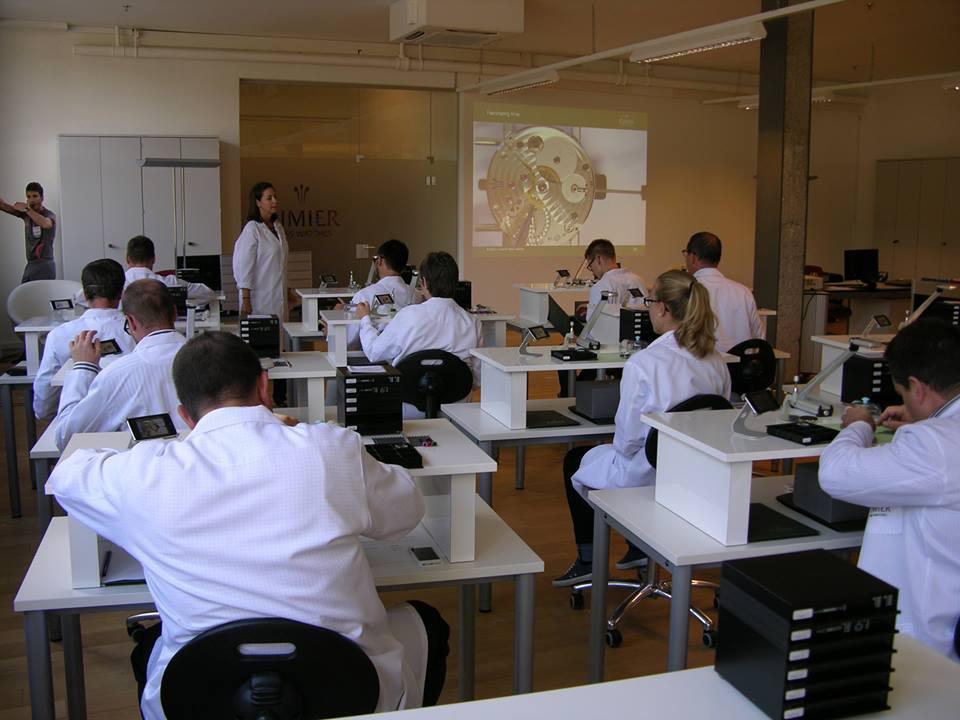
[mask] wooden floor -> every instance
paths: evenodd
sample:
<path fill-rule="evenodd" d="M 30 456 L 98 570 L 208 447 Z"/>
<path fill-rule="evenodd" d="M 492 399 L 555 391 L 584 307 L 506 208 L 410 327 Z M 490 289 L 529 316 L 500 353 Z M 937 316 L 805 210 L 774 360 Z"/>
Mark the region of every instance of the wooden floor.
<path fill-rule="evenodd" d="M 563 493 L 561 467 L 566 446 L 530 446 L 526 452 L 526 489 L 514 490 L 514 451 L 509 449 L 502 451 L 494 484 L 495 511 L 543 558 L 547 570 L 536 582 L 534 690 L 547 690 L 585 683 L 589 610 L 575 611 L 569 607 L 569 592 L 551 587 L 550 579 L 564 571 L 574 555 L 571 525 Z M 13 612 L 13 599 L 38 540 L 36 510 L 30 485 L 21 406 L 15 407 L 19 442 L 21 491 L 24 501 L 24 517 L 10 520 L 5 477 L 0 499 L 0 720 L 30 718 L 22 618 Z M 88 717 L 92 720 L 125 720 L 138 717 L 135 686 L 127 662 L 131 645 L 123 628 L 124 612 L 82 615 Z M 494 611 L 477 617 L 476 697 L 484 699 L 511 693 L 512 684 L 513 583 L 494 584 Z M 653 599 L 623 623 L 624 645 L 607 653 L 607 680 L 662 672 L 666 667 L 668 602 Z M 450 623 L 452 632 L 447 682 L 440 702 L 448 704 L 457 700 L 457 591 L 452 587 L 414 593 L 385 593 L 385 604 L 413 597 L 435 604 Z M 694 667 L 713 663 L 713 653 L 700 645 L 700 632 L 691 626 L 689 665 Z M 555 397 L 557 389 L 556 374 L 539 373 L 531 379 L 531 397 Z M 65 717 L 61 647 L 54 645 L 54 664 L 58 717 Z M 616 537 L 611 541 L 611 562 L 624 552 L 624 543 Z M 694 601 L 710 609 L 710 594 L 694 592 Z M 622 598 L 622 591 L 609 592 L 611 603 Z M 0 468 L 6 466 L 0 447 Z M 22 393 L 16 392 L 17 402 L 22 402 Z"/>

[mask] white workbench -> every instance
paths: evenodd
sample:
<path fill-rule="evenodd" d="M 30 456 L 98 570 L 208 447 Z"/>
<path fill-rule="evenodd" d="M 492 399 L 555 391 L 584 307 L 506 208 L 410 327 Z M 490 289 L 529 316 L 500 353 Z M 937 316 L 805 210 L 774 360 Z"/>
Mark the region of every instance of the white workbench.
<path fill-rule="evenodd" d="M 319 300 L 334 300 L 347 302 L 362 288 L 358 286 L 353 288 L 347 287 L 307 288 L 296 289 L 295 291 L 301 298 L 301 315 L 303 323 L 306 328 L 317 328 L 319 317 Z"/>
<path fill-rule="evenodd" d="M 858 335 L 822 335 L 812 336 L 811 340 L 820 351 L 821 358 L 819 368 L 823 368 L 847 351 L 851 340 L 864 340 L 876 344 L 876 348 L 861 347 L 857 354 L 862 357 L 874 359 L 882 358 L 885 350 L 885 345 L 891 341 L 894 335 L 877 333 L 866 336 Z M 843 372 L 842 366 L 832 372 L 820 385 L 822 391 L 839 396 L 841 395 Z"/>

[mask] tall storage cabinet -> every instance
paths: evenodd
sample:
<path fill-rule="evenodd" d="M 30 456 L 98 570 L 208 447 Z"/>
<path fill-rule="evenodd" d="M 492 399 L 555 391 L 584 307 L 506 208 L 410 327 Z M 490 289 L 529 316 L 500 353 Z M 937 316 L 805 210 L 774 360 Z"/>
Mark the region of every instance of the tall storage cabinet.
<path fill-rule="evenodd" d="M 123 263 L 127 241 L 136 234 L 145 234 L 155 242 L 157 255 L 156 270 L 175 268 L 175 257 L 181 255 L 219 255 L 221 251 L 219 167 L 183 167 L 192 160 L 219 161 L 219 143 L 215 137 L 61 136 L 60 142 L 61 205 L 59 222 L 64 278 L 78 280 L 83 266 L 94 259 L 109 257 Z"/>

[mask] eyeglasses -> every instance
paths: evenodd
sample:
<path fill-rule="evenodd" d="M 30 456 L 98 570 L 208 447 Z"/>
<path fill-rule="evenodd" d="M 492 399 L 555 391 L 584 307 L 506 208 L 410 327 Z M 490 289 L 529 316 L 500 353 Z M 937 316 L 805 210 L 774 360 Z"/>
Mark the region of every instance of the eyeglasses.
<path fill-rule="evenodd" d="M 690 251 L 686 249 L 682 249 L 681 252 L 681 253 L 685 258 L 689 253 L 690 255 Z"/>
<path fill-rule="evenodd" d="M 125 318 L 123 329 L 126 334 L 131 335 L 130 330 L 129 323 L 129 319 Z"/>
<path fill-rule="evenodd" d="M 594 256 L 590 258 L 589 258 L 586 265 L 586 269 L 588 270 L 592 270 L 592 266 L 593 264 L 596 260 L 598 256 Z"/>
<path fill-rule="evenodd" d="M 662 302 L 658 299 L 647 296 L 642 299 L 643 305 L 648 308 L 653 306 L 655 303 Z"/>

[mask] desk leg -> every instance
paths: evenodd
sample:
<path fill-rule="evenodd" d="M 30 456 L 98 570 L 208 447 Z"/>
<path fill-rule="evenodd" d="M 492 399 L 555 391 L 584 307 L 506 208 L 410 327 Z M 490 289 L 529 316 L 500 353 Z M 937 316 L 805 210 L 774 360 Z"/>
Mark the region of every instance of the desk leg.
<path fill-rule="evenodd" d="M 33 461 L 34 473 L 36 477 L 36 496 L 38 512 L 38 517 L 41 539 L 51 521 L 53 506 L 53 497 L 45 494 L 45 484 L 49 476 L 50 469 L 53 461 L 45 458 Z"/>
<path fill-rule="evenodd" d="M 567 373 L 567 398 L 575 398 L 576 394 L 576 374 L 577 374 L 575 370 L 569 370 Z"/>
<path fill-rule="evenodd" d="M 475 631 L 476 609 L 476 596 L 473 585 L 469 584 L 460 585 L 460 632 L 459 655 L 459 692 L 461 701 L 473 700 L 475 695 Z"/>
<path fill-rule="evenodd" d="M 61 615 L 61 622 L 63 637 L 63 646 L 68 716 L 70 720 L 86 720 L 85 687 L 82 648 L 82 643 L 79 614 L 74 613 Z"/>
<path fill-rule="evenodd" d="M 54 720 L 55 716 L 51 657 L 47 627 L 46 613 L 42 611 L 33 611 L 24 613 L 29 688 L 31 708 L 31 717 L 35 720 Z"/>
<path fill-rule="evenodd" d="M 0 386 L 0 403 L 2 407 L 7 473 L 11 514 L 11 518 L 20 518 L 22 514 L 17 459 L 15 425 L 12 392 L 12 385 L 6 384 Z"/>
<path fill-rule="evenodd" d="M 514 681 L 513 689 L 514 694 L 527 693 L 532 692 L 533 670 L 533 640 L 535 616 L 535 583 L 533 574 L 524 574 L 515 577 Z"/>
<path fill-rule="evenodd" d="M 667 672 L 686 669 L 687 662 L 688 636 L 688 616 L 690 604 L 692 567 L 688 566 L 676 566 L 672 568 L 671 592 L 672 596 L 670 610 Z"/>
<path fill-rule="evenodd" d="M 33 397 L 34 397 L 32 385 L 26 386 L 26 395 L 24 401 L 24 408 L 26 423 L 26 431 L 27 447 L 32 448 L 36 444 L 37 434 L 36 418 L 33 412 Z M 37 479 L 31 466 L 31 475 L 32 487 L 36 488 L 36 483 Z"/>
<path fill-rule="evenodd" d="M 588 682 L 602 682 L 604 673 L 604 655 L 607 624 L 606 598 L 608 574 L 608 564 L 610 532 L 603 511 L 595 509 L 591 598 L 590 631 L 588 650 Z"/>
<path fill-rule="evenodd" d="M 492 507 L 493 503 L 493 473 L 477 473 L 477 491 L 482 500 Z M 479 611 L 484 613 L 492 611 L 492 595 L 490 583 L 482 583 L 479 587 Z M 492 458 L 494 453 L 493 443 L 489 441 L 484 441 L 477 444 L 481 450 Z"/>
<path fill-rule="evenodd" d="M 516 446 L 516 466 L 515 489 L 518 490 L 523 490 L 525 486 L 525 479 L 524 475 L 525 469 L 525 446 L 521 444 Z"/>

